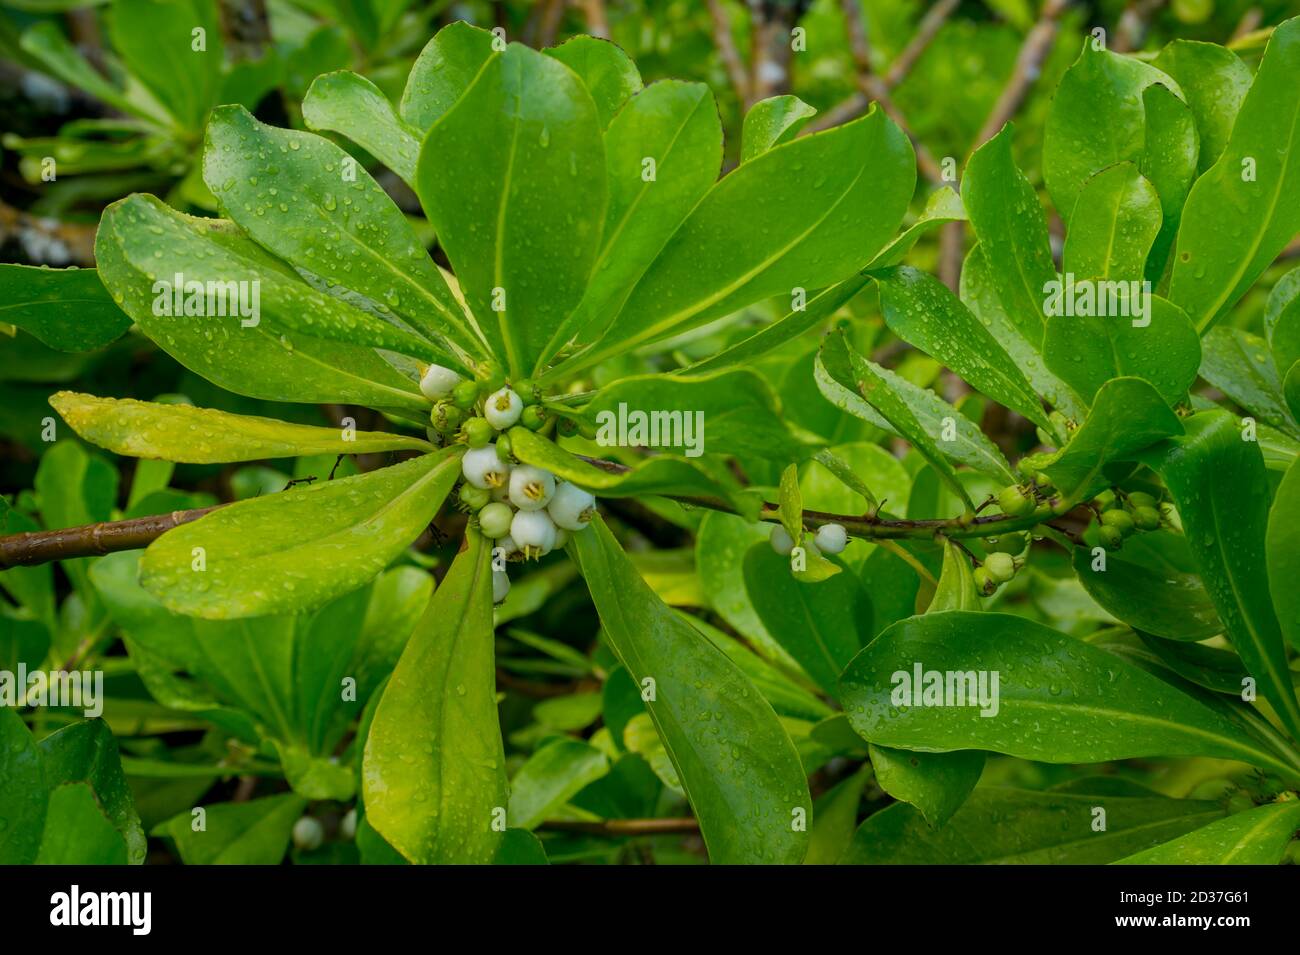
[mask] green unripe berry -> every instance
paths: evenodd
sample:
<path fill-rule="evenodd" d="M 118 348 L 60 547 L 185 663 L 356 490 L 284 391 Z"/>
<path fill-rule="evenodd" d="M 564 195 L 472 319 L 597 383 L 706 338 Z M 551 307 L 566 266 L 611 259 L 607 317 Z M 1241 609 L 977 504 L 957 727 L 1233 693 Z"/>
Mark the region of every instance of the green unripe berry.
<path fill-rule="evenodd" d="M 998 583 L 992 579 L 990 575 L 984 567 L 978 567 L 973 572 L 973 577 L 976 589 L 982 596 L 990 596 L 995 593 L 998 587 Z"/>
<path fill-rule="evenodd" d="M 430 417 L 432 426 L 442 435 L 450 435 L 457 432 L 466 419 L 466 413 L 449 401 L 443 400 L 434 405 Z"/>
<path fill-rule="evenodd" d="M 508 434 L 502 432 L 498 437 L 495 445 L 498 456 L 503 463 L 510 463 L 512 460 L 512 445 Z"/>
<path fill-rule="evenodd" d="M 1017 517 L 1026 516 L 1034 510 L 1034 504 L 1023 488 L 1013 485 L 1002 490 L 997 497 L 997 502 L 1002 512 L 1010 516 Z"/>
<path fill-rule="evenodd" d="M 462 434 L 467 445 L 472 448 L 479 448 L 487 445 L 491 440 L 495 432 L 485 419 L 481 417 L 471 417 L 465 423 L 462 429 Z"/>
<path fill-rule="evenodd" d="M 1122 546 L 1124 536 L 1118 529 L 1112 526 L 1103 524 L 1099 527 L 1098 534 L 1103 545 L 1109 550 L 1119 550 Z"/>
<path fill-rule="evenodd" d="M 460 503 L 470 512 L 477 512 L 490 503 L 491 499 L 491 494 L 489 490 L 476 487 L 466 482 L 461 484 L 458 494 Z"/>
<path fill-rule="evenodd" d="M 1011 532 L 1003 534 L 997 538 L 989 538 L 985 540 L 986 547 L 990 553 L 1019 554 L 1023 552 L 1029 541 L 1029 535 L 1023 532 Z"/>
<path fill-rule="evenodd" d="M 452 401 L 457 407 L 463 410 L 468 411 L 473 408 L 479 397 L 480 389 L 479 383 L 475 381 L 461 381 L 452 391 Z"/>
<path fill-rule="evenodd" d="M 483 392 L 488 393 L 495 392 L 505 385 L 505 374 L 500 364 L 490 360 L 482 363 L 477 367 L 476 371 L 479 381 L 483 383 Z"/>
<path fill-rule="evenodd" d="M 1133 514 L 1133 520 L 1137 528 L 1146 531 L 1151 531 L 1159 528 L 1161 521 L 1161 515 L 1155 507 L 1141 506 L 1134 509 Z"/>
<path fill-rule="evenodd" d="M 996 552 L 988 556 L 983 566 L 989 578 L 999 583 L 1004 583 L 1009 581 L 1015 576 L 1016 570 L 1014 559 L 1010 555 L 1005 553 Z"/>
<path fill-rule="evenodd" d="M 479 511 L 478 516 L 480 527 L 484 535 L 495 540 L 509 535 L 514 513 L 509 505 L 499 502 L 488 504 Z"/>
<path fill-rule="evenodd" d="M 1115 509 L 1104 512 L 1101 518 L 1102 525 L 1117 529 L 1125 538 L 1136 529 L 1134 518 L 1122 509 Z"/>
<path fill-rule="evenodd" d="M 1153 509 L 1157 507 L 1158 501 L 1154 496 L 1143 492 L 1133 492 L 1127 495 L 1128 504 L 1134 509 L 1146 507 Z"/>
<path fill-rule="evenodd" d="M 546 425 L 549 415 L 544 407 L 534 404 L 525 407 L 520 418 L 520 424 L 532 431 L 539 431 Z"/>
<path fill-rule="evenodd" d="M 525 405 L 530 405 L 536 402 L 539 396 L 539 389 L 535 382 L 531 379 L 523 379 L 513 384 L 513 389 Z"/>

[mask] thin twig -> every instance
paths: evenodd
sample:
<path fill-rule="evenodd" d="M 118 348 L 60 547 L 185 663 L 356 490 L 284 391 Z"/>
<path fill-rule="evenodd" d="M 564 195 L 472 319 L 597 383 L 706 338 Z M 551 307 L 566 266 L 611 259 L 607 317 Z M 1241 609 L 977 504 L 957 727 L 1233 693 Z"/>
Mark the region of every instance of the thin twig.
<path fill-rule="evenodd" d="M 613 819 L 595 822 L 564 820 L 552 820 L 541 823 L 539 828 L 551 831 L 572 832 L 608 836 L 639 836 L 695 834 L 699 832 L 699 822 L 693 817 L 673 818 Z"/>
<path fill-rule="evenodd" d="M 1139 48 L 1144 41 L 1152 15 L 1164 4 L 1165 0 L 1130 0 L 1121 14 L 1110 47 L 1113 52 L 1126 53 Z"/>
<path fill-rule="evenodd" d="M 712 22 L 715 46 L 737 96 L 743 104 L 747 104 L 750 96 L 748 78 L 745 67 L 734 42 L 730 19 L 720 0 L 708 0 L 708 7 Z"/>
<path fill-rule="evenodd" d="M 41 564 L 59 560 L 102 555 L 146 547 L 164 533 L 180 525 L 194 521 L 225 505 L 178 511 L 167 514 L 113 522 L 103 522 L 56 530 L 21 533 L 0 538 L 0 569 Z"/>
<path fill-rule="evenodd" d="M 611 38 L 604 0 L 581 0 L 580 4 L 583 10 L 587 25 L 588 34 L 604 39 Z"/>

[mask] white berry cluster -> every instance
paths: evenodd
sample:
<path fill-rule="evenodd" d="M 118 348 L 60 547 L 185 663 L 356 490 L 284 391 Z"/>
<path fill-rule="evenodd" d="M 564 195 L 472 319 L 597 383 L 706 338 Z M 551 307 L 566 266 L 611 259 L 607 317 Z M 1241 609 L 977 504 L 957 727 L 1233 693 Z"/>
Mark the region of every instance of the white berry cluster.
<path fill-rule="evenodd" d="M 535 385 L 526 381 L 506 385 L 497 370 L 491 369 L 473 383 L 436 364 L 424 373 L 420 389 L 434 402 L 433 427 L 444 436 L 452 432 L 469 447 L 462 458 L 463 481 L 458 492 L 459 505 L 473 516 L 482 532 L 506 558 L 538 558 L 565 544 L 568 533 L 586 529 L 595 513 L 595 496 L 570 483 L 558 480 L 548 470 L 514 461 L 508 435 L 501 433 L 517 424 L 539 431 L 548 424 Z M 495 569 L 493 580 L 494 602 L 503 601 L 511 585 L 506 571 Z"/>
<path fill-rule="evenodd" d="M 835 523 L 827 523 L 818 528 L 811 545 L 816 552 L 822 554 L 839 554 L 847 547 L 848 537 L 846 530 L 842 525 Z M 784 556 L 789 555 L 795 546 L 795 542 L 780 523 L 774 525 L 770 537 L 770 544 L 776 552 Z"/>

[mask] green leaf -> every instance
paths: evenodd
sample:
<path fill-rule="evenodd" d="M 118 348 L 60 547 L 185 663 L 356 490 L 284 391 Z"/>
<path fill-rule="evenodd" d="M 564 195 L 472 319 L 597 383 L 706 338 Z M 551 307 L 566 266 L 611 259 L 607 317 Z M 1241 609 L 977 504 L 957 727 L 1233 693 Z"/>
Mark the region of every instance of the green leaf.
<path fill-rule="evenodd" d="M 807 456 L 812 449 L 789 428 L 778 401 L 764 378 L 749 369 L 735 369 L 704 377 L 684 377 L 672 374 L 623 377 L 597 392 L 582 413 L 597 424 L 597 440 L 606 446 L 620 445 L 620 423 L 627 421 L 627 443 L 694 458 L 706 453 L 786 461 Z M 634 427 L 641 418 L 646 422 L 638 431 Z"/>
<path fill-rule="evenodd" d="M 868 749 L 876 780 L 880 787 L 896 799 L 916 807 L 932 827 L 941 827 L 962 807 L 979 781 L 985 765 L 985 753 L 975 750 L 940 753 L 918 752 L 869 744 Z"/>
<path fill-rule="evenodd" d="M 1076 548 L 1072 554 L 1072 565 L 1079 580 L 1087 592 L 1103 609 L 1135 629 L 1178 641 L 1201 641 L 1224 631 L 1210 596 L 1198 576 L 1167 566 L 1155 566 L 1128 559 L 1130 547 L 1125 546 L 1124 555 L 1106 554 L 1103 569 L 1094 569 L 1102 564 L 1086 547 Z"/>
<path fill-rule="evenodd" d="M 1144 318 L 1125 316 L 1079 316 L 1054 315 L 1048 319 L 1044 344 L 1044 358 L 1049 368 L 1090 404 L 1095 400 L 1098 390 L 1115 377 L 1143 378 L 1154 387 L 1169 405 L 1174 406 L 1184 402 L 1202 361 L 1201 341 L 1191 321 L 1177 306 L 1158 296 L 1148 296 L 1146 300 L 1148 312 Z"/>
<path fill-rule="evenodd" d="M 745 163 L 724 178 L 700 201 L 641 279 L 603 341 L 586 361 L 685 331 L 757 301 L 776 295 L 790 295 L 795 288 L 814 289 L 840 282 L 867 264 L 892 236 L 904 215 L 915 184 L 914 154 L 905 136 L 881 111 L 875 110 L 859 120 L 785 144 Z"/>
<path fill-rule="evenodd" d="M 544 847 L 537 837 L 526 830 L 515 828 L 508 828 L 503 835 L 496 854 L 491 862 L 495 865 L 545 865 L 549 864 Z"/>
<path fill-rule="evenodd" d="M 170 837 L 185 865 L 276 865 L 282 862 L 287 849 L 293 826 L 307 806 L 306 800 L 292 792 L 238 803 L 230 802 L 205 807 L 205 829 L 195 831 L 194 818 L 189 809 L 153 829 L 153 835 Z"/>
<path fill-rule="evenodd" d="M 1204 336 L 1200 373 L 1208 382 L 1253 416 L 1293 435 L 1300 433 L 1288 408 L 1278 370 L 1275 365 L 1265 339 L 1239 328 L 1215 327 Z"/>
<path fill-rule="evenodd" d="M 1145 456 L 1145 463 L 1158 472 L 1172 495 L 1199 573 L 1213 600 L 1227 636 L 1291 735 L 1300 737 L 1300 708 L 1289 672 L 1282 632 L 1269 593 L 1269 578 L 1265 558 L 1268 515 L 1268 481 L 1257 443 L 1243 440 L 1234 419 L 1223 411 L 1197 414 L 1187 421 L 1187 435 L 1168 441 Z"/>
<path fill-rule="evenodd" d="M 557 46 L 542 52 L 565 64 L 581 79 L 595 103 L 601 127 L 606 128 L 625 103 L 642 89 L 642 81 L 636 65 L 620 47 L 609 41 L 592 36 L 578 35 Z"/>
<path fill-rule="evenodd" d="M 741 162 L 746 162 L 776 147 L 792 140 L 817 113 L 817 109 L 793 95 L 782 95 L 768 98 L 755 103 L 744 116 L 742 135 Z"/>
<path fill-rule="evenodd" d="M 880 292 L 882 314 L 891 330 L 905 341 L 935 358 L 984 394 L 1047 429 L 1052 427 L 1039 399 L 1017 365 L 983 324 L 937 279 L 915 268 L 903 266 L 873 274 Z"/>
<path fill-rule="evenodd" d="M 582 297 L 598 251 L 606 212 L 605 158 L 596 106 L 576 75 L 561 63 L 516 43 L 491 58 L 456 105 L 430 130 L 421 149 L 416 188 L 433 227 L 453 264 L 464 295 L 493 351 L 515 375 L 532 374 L 553 336 Z"/>
<path fill-rule="evenodd" d="M 466 548 L 456 558 L 403 653 L 379 703 L 366 744 L 363 773 L 367 818 L 383 837 L 412 862 L 490 863 L 500 841 L 495 816 L 507 806 L 507 791 L 503 746 L 497 719 L 492 618 L 492 572 L 488 542 L 470 530 Z"/>
<path fill-rule="evenodd" d="M 868 818 L 858 830 L 843 862 L 857 864 L 1104 864 L 1186 833 L 1223 814 L 1216 804 L 1208 801 L 1029 791 L 1013 789 L 987 788 L 976 790 L 946 824 L 938 830 L 931 829 L 920 812 L 908 805 L 892 805 Z M 1097 808 L 1105 811 L 1105 830 L 1096 830 Z"/>
<path fill-rule="evenodd" d="M 123 772 L 116 739 L 103 719 L 90 719 L 71 724 L 42 739 L 39 744 L 43 759 L 46 784 L 52 791 L 63 783 L 86 783 L 92 788 L 104 814 L 124 839 L 129 860 L 134 865 L 145 861 L 146 837 Z"/>
<path fill-rule="evenodd" d="M 85 92 L 126 114 L 157 122 L 164 118 L 156 112 L 141 107 L 115 85 L 104 78 L 78 51 L 67 38 L 55 22 L 49 20 L 36 23 L 23 32 L 20 42 L 21 49 L 35 59 L 47 72 L 68 84 Z"/>
<path fill-rule="evenodd" d="M 927 611 L 931 613 L 948 610 L 960 610 L 977 611 L 982 609 L 982 601 L 975 585 L 970 559 L 962 549 L 951 541 L 944 541 L 942 568 L 936 589 Z"/>
<path fill-rule="evenodd" d="M 590 588 L 609 643 L 637 685 L 652 678 L 656 695 L 645 704 L 695 811 L 712 863 L 725 864 L 752 862 L 796 863 L 804 856 L 808 835 L 791 827 L 800 808 L 805 818 L 811 807 L 805 776 L 792 742 L 773 711 L 734 664 L 683 619 L 670 611 L 644 583 L 602 520 L 598 517 L 589 529 L 574 536 L 568 546 Z"/>
<path fill-rule="evenodd" d="M 391 314 L 399 318 L 392 323 L 438 343 L 446 338 L 471 353 L 483 354 L 481 342 L 475 337 L 441 274 L 408 221 L 384 190 L 358 165 L 349 180 L 343 169 L 350 159 L 340 147 L 315 134 L 278 129 L 261 123 L 240 106 L 215 109 L 207 128 L 203 178 L 228 216 L 265 248 L 335 287 L 335 297 L 347 288 L 359 294 L 373 338 L 367 342 L 403 351 L 404 338 L 384 340 Z M 446 358 L 445 347 L 436 352 L 406 351 L 418 357 Z"/>
<path fill-rule="evenodd" d="M 67 439 L 58 442 L 42 456 L 34 482 L 39 501 L 42 521 L 48 529 L 75 527 L 110 520 L 117 497 L 119 477 L 115 468 L 99 455 L 90 453 L 73 440 Z M 86 576 L 91 558 L 78 558 L 60 562 L 78 593 L 92 608 L 96 606 L 94 591 Z"/>
<path fill-rule="evenodd" d="M 346 431 L 342 429 L 292 424 L 269 418 L 240 415 L 188 405 L 105 398 L 63 391 L 51 395 L 50 404 L 80 436 L 117 454 L 145 458 L 158 458 L 184 463 L 218 463 L 323 454 L 362 454 L 401 450 L 432 451 L 432 446 L 422 439 L 391 433 Z"/>
<path fill-rule="evenodd" d="M 48 791 L 44 776 L 42 756 L 32 735 L 13 706 L 0 706 L 0 778 L 5 782 L 0 788 L 0 818 L 6 819 L 6 826 L 0 830 L 0 865 L 30 865 L 36 859 L 47 814 Z"/>
<path fill-rule="evenodd" d="M 1265 541 L 1267 570 L 1272 600 L 1281 629 L 1295 649 L 1300 650 L 1300 589 L 1295 584 L 1300 578 L 1300 465 L 1292 464 L 1277 489 L 1269 514 Z"/>
<path fill-rule="evenodd" d="M 117 339 L 130 327 L 131 321 L 113 302 L 94 269 L 59 269 L 0 263 L 0 321 L 18 326 L 52 348 L 69 352 L 93 351 Z"/>
<path fill-rule="evenodd" d="M 127 846 L 122 836 L 99 808 L 92 788 L 83 782 L 57 786 L 50 794 L 45 827 L 36 864 L 45 865 L 127 865 Z"/>
<path fill-rule="evenodd" d="M 142 585 L 170 610 L 213 619 L 226 619 L 290 611 L 318 605 L 359 586 L 376 575 L 414 539 L 435 514 L 460 473 L 459 453 L 450 450 L 419 457 L 378 471 L 230 504 L 194 522 L 174 528 L 149 546 L 141 563 L 140 577 Z"/>
<path fill-rule="evenodd" d="M 655 455 L 628 470 L 605 469 L 582 459 L 561 448 L 552 441 L 522 427 L 514 427 L 509 433 L 513 454 L 522 462 L 543 468 L 601 497 L 629 497 L 653 494 L 708 498 L 725 501 L 755 520 L 762 502 L 750 492 L 742 491 L 726 469 L 707 459 L 685 459 L 667 455 Z"/>
<path fill-rule="evenodd" d="M 161 101 L 183 129 L 198 132 L 208 111 L 216 100 L 221 81 L 223 62 L 222 26 L 215 0 L 115 0 L 108 23 L 113 46 L 132 76 Z M 195 50 L 194 30 L 203 30 L 203 50 Z"/>
<path fill-rule="evenodd" d="M 1138 453 L 1164 438 L 1182 433 L 1184 427 L 1157 391 L 1144 380 L 1136 378 L 1116 378 L 1104 384 L 1097 392 L 1088 418 L 1056 457 L 1041 468 L 1060 493 L 1059 513 L 1063 513 L 1076 504 L 1093 496 L 1108 484 L 1104 469 L 1108 465 L 1134 460 Z"/>
<path fill-rule="evenodd" d="M 605 753 L 583 741 L 569 738 L 557 738 L 534 752 L 510 781 L 509 821 L 519 828 L 531 830 L 551 816 L 588 784 L 607 775 L 611 769 Z"/>
<path fill-rule="evenodd" d="M 1143 91 L 1142 98 L 1146 115 L 1145 141 L 1138 168 L 1153 185 L 1159 195 L 1164 216 L 1160 231 L 1150 253 L 1145 270 L 1146 278 L 1154 284 L 1159 282 L 1164 274 L 1177 233 L 1183 207 L 1197 170 L 1198 143 L 1193 114 L 1181 97 L 1162 85 L 1151 85 Z"/>
<path fill-rule="evenodd" d="M 1084 183 L 1072 215 L 1063 255 L 1063 273 L 1074 275 L 1076 279 L 1102 279 L 1141 282 L 1148 254 L 1160 230 L 1162 219 L 1160 199 L 1154 188 L 1132 162 L 1122 162 L 1102 170 Z"/>
<path fill-rule="evenodd" d="M 1252 77 L 1250 70 L 1234 52 L 1216 44 L 1176 38 L 1163 48 L 1152 64 L 1179 83 L 1195 119 L 1200 144 L 1197 169 L 1203 173 L 1219 158 L 1228 142 L 1239 110 L 1251 85 Z"/>
<path fill-rule="evenodd" d="M 803 506 L 799 482 L 798 465 L 792 462 L 783 470 L 780 478 L 778 507 L 781 523 L 792 541 L 797 545 L 803 540 L 804 532 L 802 518 Z"/>
<path fill-rule="evenodd" d="M 426 131 L 454 105 L 473 82 L 492 53 L 493 37 L 489 31 L 478 28 L 463 20 L 457 20 L 437 32 L 420 53 L 409 74 L 400 105 L 401 118 L 417 130 Z"/>
<path fill-rule="evenodd" d="M 303 121 L 311 130 L 336 132 L 358 144 L 414 188 L 420 144 L 421 132 L 402 120 L 381 90 L 366 78 L 350 71 L 339 71 L 316 77 L 302 102 Z"/>
<path fill-rule="evenodd" d="M 1254 808 L 1217 821 L 1165 843 L 1119 860 L 1119 864 L 1153 865 L 1277 865 L 1282 861 L 1300 823 L 1300 802 L 1293 800 Z"/>
<path fill-rule="evenodd" d="M 922 236 L 936 228 L 954 221 L 966 221 L 967 216 L 960 197 L 956 191 L 947 185 L 937 189 L 931 194 L 921 215 L 917 220 L 878 254 L 867 266 L 867 270 L 876 270 L 899 264 Z"/>
<path fill-rule="evenodd" d="M 1237 302 L 1300 229 L 1300 99 L 1300 85 L 1293 81 L 1300 69 L 1300 17 L 1283 22 L 1274 30 L 1253 83 L 1237 115 L 1231 137 L 1218 161 L 1194 184 L 1183 212 L 1169 294 L 1172 301 L 1184 309 L 1203 332 Z"/>
<path fill-rule="evenodd" d="M 413 380 L 400 374 L 370 346 L 412 345 L 418 339 L 308 286 L 300 277 L 249 240 L 229 221 L 185 217 L 150 196 L 134 195 L 106 209 L 95 240 L 100 278 L 121 308 L 159 345 L 183 365 L 219 386 L 251 397 L 309 403 L 332 402 L 424 410 L 429 406 Z M 196 316 L 157 314 L 156 302 L 173 298 L 167 291 L 178 272 L 188 282 L 248 283 L 245 302 L 250 304 L 253 288 L 259 289 L 260 307 L 256 325 L 243 326 L 240 314 Z M 364 337 L 385 328 L 388 341 L 377 338 L 362 345 L 347 339 Z"/>
<path fill-rule="evenodd" d="M 1277 373 L 1285 373 L 1300 357 L 1300 267 L 1283 275 L 1272 288 L 1266 303 L 1264 318 L 1264 326 Z"/>
<path fill-rule="evenodd" d="M 806 583 L 792 576 L 789 558 L 775 553 L 767 544 L 759 543 L 751 547 L 744 559 L 745 580 L 750 599 L 765 628 L 825 692 L 835 696 L 840 673 L 871 636 L 872 609 L 869 593 L 854 573 L 839 573 L 818 582 Z"/>
<path fill-rule="evenodd" d="M 723 135 L 716 105 L 708 85 L 669 80 L 655 83 L 632 98 L 610 124 L 604 140 L 608 202 L 600 251 L 590 273 L 590 281 L 580 305 L 556 332 L 542 358 L 547 360 L 574 335 L 587 339 L 597 337 L 616 316 L 636 284 L 689 213 L 714 184 L 721 163 Z M 653 160 L 653 169 L 648 169 L 646 160 Z"/>
<path fill-rule="evenodd" d="M 941 478 L 968 507 L 974 507 L 969 494 L 934 437 L 941 434 L 942 420 L 937 414 L 933 403 L 917 398 L 921 389 L 910 390 L 900 387 L 901 378 L 860 356 L 850 347 L 842 333 L 827 336 L 817 358 L 815 375 L 819 389 L 832 404 L 867 421 L 886 420 L 890 430 L 909 441 L 934 468 Z M 959 430 L 963 416 L 953 410 L 952 425 Z M 980 450 L 979 442 L 967 438 L 968 446 Z M 944 442 L 946 447 L 956 442 Z"/>
<path fill-rule="evenodd" d="M 863 767 L 851 776 L 842 780 L 815 800 L 813 824 L 807 853 L 803 861 L 804 865 L 832 865 L 837 863 L 846 850 L 857 826 L 858 807 L 866 784 L 871 777 L 870 767 Z"/>
<path fill-rule="evenodd" d="M 889 628 L 856 656 L 840 679 L 840 698 L 855 730 L 872 743 L 929 752 L 980 749 L 1046 762 L 1098 762 L 1147 756 L 1214 756 L 1294 772 L 1227 718 L 1115 655 L 1023 618 L 1004 614 L 951 611 L 907 619 Z M 909 700 L 926 702 L 921 690 L 935 691 L 934 678 L 945 684 L 949 674 L 966 675 L 953 691 L 963 689 L 984 676 L 984 705 L 903 705 Z M 914 686 L 915 669 L 922 668 L 921 686 Z M 955 693 L 947 702 L 960 703 Z"/>

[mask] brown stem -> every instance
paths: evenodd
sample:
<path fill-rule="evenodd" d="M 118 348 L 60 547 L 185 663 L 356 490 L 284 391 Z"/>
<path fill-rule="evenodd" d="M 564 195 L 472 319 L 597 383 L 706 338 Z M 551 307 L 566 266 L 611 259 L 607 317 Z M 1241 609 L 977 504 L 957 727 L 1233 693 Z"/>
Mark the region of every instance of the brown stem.
<path fill-rule="evenodd" d="M 604 0 L 581 0 L 580 5 L 583 10 L 587 25 L 588 33 L 594 36 L 604 39 L 610 39 L 610 33 Z"/>
<path fill-rule="evenodd" d="M 596 822 L 557 820 L 543 822 L 539 828 L 549 831 L 572 832 L 608 836 L 640 836 L 694 834 L 699 832 L 699 822 L 693 817 L 673 818 L 613 819 Z"/>
<path fill-rule="evenodd" d="M 41 564 L 57 560 L 103 555 L 115 552 L 144 548 L 167 531 L 182 524 L 191 522 L 225 505 L 178 511 L 167 514 L 114 522 L 104 522 L 56 530 L 21 533 L 0 538 L 0 569 Z"/>
<path fill-rule="evenodd" d="M 737 96 L 745 106 L 749 103 L 750 92 L 747 71 L 735 44 L 732 32 L 730 19 L 720 0 L 708 0 L 707 4 L 712 22 L 715 46 Z"/>

